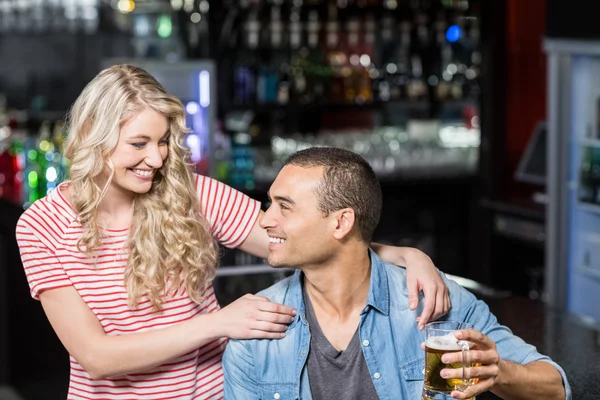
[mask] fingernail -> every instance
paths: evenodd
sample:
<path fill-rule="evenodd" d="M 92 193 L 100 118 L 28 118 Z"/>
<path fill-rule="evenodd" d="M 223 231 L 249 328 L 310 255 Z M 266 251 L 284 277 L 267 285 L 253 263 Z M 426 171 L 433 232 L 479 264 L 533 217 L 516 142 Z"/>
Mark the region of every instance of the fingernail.
<path fill-rule="evenodd" d="M 297 313 L 297 311 L 296 310 L 292 310 L 292 315 L 294 315 L 294 317 Z"/>
<path fill-rule="evenodd" d="M 449 357 L 444 355 L 442 358 L 442 362 L 444 363 L 448 363 L 449 359 L 447 358 Z"/>
<path fill-rule="evenodd" d="M 462 332 L 456 332 L 454 336 L 458 339 L 462 338 L 463 336 Z"/>

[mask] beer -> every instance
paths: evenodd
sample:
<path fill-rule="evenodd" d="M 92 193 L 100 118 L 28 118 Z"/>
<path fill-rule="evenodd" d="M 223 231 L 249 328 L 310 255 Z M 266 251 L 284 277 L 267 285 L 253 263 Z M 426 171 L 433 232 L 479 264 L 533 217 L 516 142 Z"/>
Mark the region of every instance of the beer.
<path fill-rule="evenodd" d="M 476 383 L 478 379 L 469 379 L 468 374 L 468 368 L 474 365 L 470 361 L 470 342 L 459 340 L 455 337 L 455 333 L 460 330 L 473 329 L 473 325 L 468 323 L 452 321 L 440 321 L 427 324 L 425 328 L 425 369 L 423 399 L 434 400 L 444 400 L 451 399 L 450 393 L 455 390 L 463 391 L 468 387 Z M 440 374 L 443 369 L 461 369 L 460 378 L 442 378 Z M 458 353 L 462 356 L 459 362 L 447 364 L 442 361 L 442 356 L 448 353 Z"/>
<path fill-rule="evenodd" d="M 463 379 L 457 378 L 445 379 L 441 377 L 440 372 L 446 368 L 462 368 L 462 363 L 450 364 L 446 364 L 442 362 L 442 355 L 449 353 L 461 352 L 461 348 L 453 334 L 449 334 L 446 336 L 436 336 L 428 338 L 425 343 L 425 379 L 424 384 L 427 389 L 438 392 L 450 393 L 463 383 Z"/>

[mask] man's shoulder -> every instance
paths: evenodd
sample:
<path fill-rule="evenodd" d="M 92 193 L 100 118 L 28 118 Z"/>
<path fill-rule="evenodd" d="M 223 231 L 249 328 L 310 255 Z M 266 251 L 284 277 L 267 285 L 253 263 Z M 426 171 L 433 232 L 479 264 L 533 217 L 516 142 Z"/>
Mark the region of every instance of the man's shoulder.
<path fill-rule="evenodd" d="M 385 272 L 388 278 L 390 290 L 395 290 L 399 289 L 401 294 L 408 296 L 407 281 L 406 271 L 405 267 L 396 265 L 386 262 L 382 260 L 381 265 Z"/>
<path fill-rule="evenodd" d="M 292 284 L 296 282 L 298 278 L 294 274 L 277 282 L 271 286 L 255 294 L 257 295 L 265 297 L 272 302 L 289 305 L 284 302 L 289 300 L 287 295 Z"/>

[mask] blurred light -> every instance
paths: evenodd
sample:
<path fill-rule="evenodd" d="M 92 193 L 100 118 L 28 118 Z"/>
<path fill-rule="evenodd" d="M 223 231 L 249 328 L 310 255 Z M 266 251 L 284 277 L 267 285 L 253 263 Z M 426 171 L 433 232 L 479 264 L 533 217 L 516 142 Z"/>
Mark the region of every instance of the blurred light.
<path fill-rule="evenodd" d="M 376 79 L 380 77 L 380 74 L 378 70 L 374 68 L 369 71 L 369 76 L 370 74 L 371 79 Z"/>
<path fill-rule="evenodd" d="M 56 181 L 58 175 L 56 169 L 53 167 L 49 167 L 46 171 L 46 180 L 49 182 L 55 182 L 55 179 Z"/>
<path fill-rule="evenodd" d="M 452 64 L 448 64 L 447 69 L 446 69 L 449 73 L 453 75 L 457 73 L 458 69 L 459 68 L 455 65 L 457 64 L 450 63 Z"/>
<path fill-rule="evenodd" d="M 201 18 L 202 18 L 200 13 L 196 12 L 195 12 L 191 14 L 190 18 L 191 22 L 196 23 L 200 22 Z"/>
<path fill-rule="evenodd" d="M 195 134 L 194 133 L 190 133 L 187 137 L 186 139 L 186 143 L 191 153 L 191 157 L 190 157 L 193 162 L 197 162 L 200 161 L 201 157 L 200 150 L 200 141 L 199 137 Z"/>
<path fill-rule="evenodd" d="M 9 137 L 11 133 L 11 131 L 10 127 L 6 126 L 2 128 L 0 128 L 0 141 Z"/>
<path fill-rule="evenodd" d="M 39 145 L 40 149 L 44 152 L 46 152 L 48 151 L 50 147 L 50 143 L 47 141 L 46 140 L 42 140 Z"/>
<path fill-rule="evenodd" d="M 197 113 L 199 109 L 198 104 L 194 102 L 188 102 L 186 106 L 186 112 L 191 115 L 193 115 Z"/>
<path fill-rule="evenodd" d="M 359 65 L 360 61 L 360 57 L 358 55 L 354 54 L 352 55 L 351 55 L 349 59 L 350 63 L 350 64 L 355 66 Z"/>
<path fill-rule="evenodd" d="M 124 13 L 128 13 L 132 12 L 135 8 L 135 2 L 132 0 L 119 0 L 117 7 L 120 12 Z"/>
<path fill-rule="evenodd" d="M 50 162 L 54 161 L 55 155 L 57 153 L 53 153 L 52 151 L 50 151 L 45 154 L 45 159 Z M 52 150 L 54 150 L 53 148 Z"/>
<path fill-rule="evenodd" d="M 446 38 L 450 43 L 455 42 L 459 40 L 461 38 L 462 34 L 461 28 L 457 25 L 451 25 L 447 30 L 446 34 Z"/>
<path fill-rule="evenodd" d="M 446 70 L 442 72 L 442 78 L 446 81 L 450 81 L 452 78 L 452 74 Z"/>
<path fill-rule="evenodd" d="M 34 150 L 29 150 L 28 154 L 28 158 L 31 160 L 35 160 L 37 155 L 36 151 Z"/>
<path fill-rule="evenodd" d="M 209 2 L 206 0 L 202 0 L 199 5 L 199 9 L 201 13 L 206 13 L 209 11 L 210 5 L 209 7 Z"/>
<path fill-rule="evenodd" d="M 37 188 L 38 184 L 38 175 L 36 171 L 30 171 L 27 177 L 28 179 L 28 183 L 29 187 L 33 188 Z"/>
<path fill-rule="evenodd" d="M 98 12 L 96 8 L 92 7 L 87 7 L 83 9 L 83 15 L 84 19 L 93 20 L 97 19 L 98 17 Z"/>
<path fill-rule="evenodd" d="M 395 10 L 398 6 L 398 4 L 397 0 L 387 0 L 385 3 L 385 7 L 391 10 Z"/>
<path fill-rule="evenodd" d="M 439 81 L 439 79 L 434 75 L 433 75 L 428 78 L 428 82 L 430 86 L 434 86 L 438 85 Z"/>
<path fill-rule="evenodd" d="M 77 18 L 77 11 L 75 7 L 71 6 L 67 6 L 66 8 L 65 6 L 64 13 L 65 17 L 70 20 L 73 20 Z"/>
<path fill-rule="evenodd" d="M 476 73 L 474 69 L 472 69 L 470 68 L 466 70 L 465 75 L 467 79 L 474 79 L 476 77 Z"/>
<path fill-rule="evenodd" d="M 192 0 L 184 0 L 184 6 L 183 4 L 184 11 L 189 13 L 193 11 L 194 7 L 194 1 Z"/>
<path fill-rule="evenodd" d="M 183 4 L 183 0 L 171 0 L 171 6 L 173 10 L 178 11 L 182 8 Z"/>
<path fill-rule="evenodd" d="M 386 66 L 386 70 L 389 74 L 393 74 L 397 72 L 397 65 L 393 63 L 388 63 Z"/>
<path fill-rule="evenodd" d="M 371 61 L 371 60 L 369 56 L 370 55 L 364 54 L 360 56 L 360 63 L 363 67 L 367 67 L 370 65 Z"/>
<path fill-rule="evenodd" d="M 199 102 L 201 107 L 208 107 L 210 104 L 210 75 L 208 71 L 202 71 L 199 75 Z"/>
<path fill-rule="evenodd" d="M 171 36 L 172 32 L 172 22 L 170 16 L 166 15 L 162 15 L 158 18 L 157 25 L 157 31 L 158 35 L 162 38 L 167 38 Z"/>
<path fill-rule="evenodd" d="M 141 14 L 142 15 L 138 15 L 134 21 L 134 30 L 137 36 L 139 36 L 144 37 L 149 35 L 150 33 L 150 24 L 147 15 Z"/>

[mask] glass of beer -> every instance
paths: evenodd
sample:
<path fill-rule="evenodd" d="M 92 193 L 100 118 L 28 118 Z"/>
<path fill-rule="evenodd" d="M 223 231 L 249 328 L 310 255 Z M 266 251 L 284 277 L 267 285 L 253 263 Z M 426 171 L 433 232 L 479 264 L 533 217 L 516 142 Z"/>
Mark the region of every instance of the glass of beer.
<path fill-rule="evenodd" d="M 464 340 L 458 340 L 454 335 L 457 330 L 473 329 L 473 325 L 468 323 L 449 321 L 431 322 L 425 326 L 425 366 L 424 389 L 423 398 L 433 400 L 438 400 L 451 399 L 450 393 L 455 390 L 463 391 L 469 386 L 477 382 L 473 379 L 469 379 L 468 372 L 468 368 L 472 367 L 469 350 L 471 343 Z M 462 362 L 458 363 L 446 364 L 442 362 L 442 355 L 454 352 L 462 352 Z M 462 378 L 454 378 L 446 379 L 441 377 L 440 372 L 446 368 L 453 369 L 462 368 Z"/>

